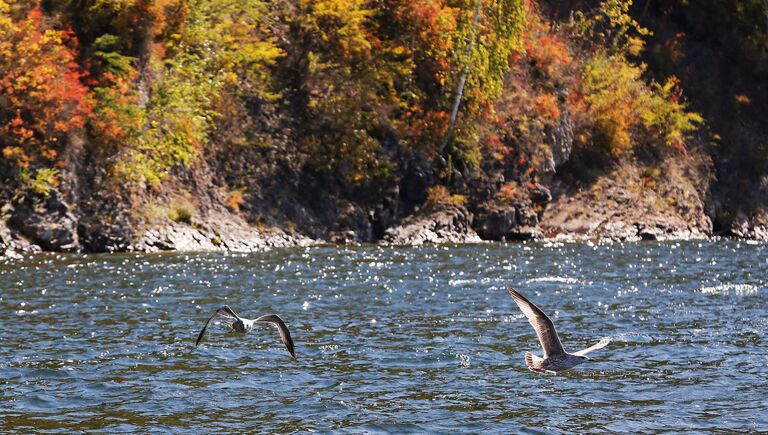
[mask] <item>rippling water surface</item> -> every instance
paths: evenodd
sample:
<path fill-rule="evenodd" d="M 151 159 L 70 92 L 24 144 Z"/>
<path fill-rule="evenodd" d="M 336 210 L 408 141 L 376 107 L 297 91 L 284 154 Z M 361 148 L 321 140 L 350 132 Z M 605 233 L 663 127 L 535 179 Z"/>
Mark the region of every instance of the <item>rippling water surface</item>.
<path fill-rule="evenodd" d="M 389 432 L 638 431 L 689 430 L 768 431 L 768 259 L 768 245 L 740 242 L 690 243 L 482 245 L 408 248 L 296 248 L 249 254 L 44 255 L 0 264 L 0 430 L 18 432 L 122 431 L 211 432 Z M 541 354 L 535 334 L 504 288 L 511 284 L 549 313 L 558 327 L 566 349 L 578 350 L 609 334 L 614 340 L 608 347 L 591 354 L 593 361 L 555 378 L 528 372 L 522 359 L 526 349 Z M 275 311 L 287 321 L 296 343 L 298 361 L 291 361 L 272 326 L 260 324 L 245 338 L 215 326 L 202 346 L 194 348 L 195 337 L 213 310 L 226 303 L 248 318 Z"/>

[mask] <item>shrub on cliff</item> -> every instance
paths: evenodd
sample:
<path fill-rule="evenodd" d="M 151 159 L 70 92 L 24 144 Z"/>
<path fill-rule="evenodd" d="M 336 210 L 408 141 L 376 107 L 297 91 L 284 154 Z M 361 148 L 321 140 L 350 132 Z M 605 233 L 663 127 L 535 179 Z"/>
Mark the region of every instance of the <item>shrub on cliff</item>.
<path fill-rule="evenodd" d="M 686 111 L 686 104 L 682 101 L 677 79 L 671 76 L 664 84 L 655 83 L 647 84 L 642 77 L 644 66 L 629 63 L 623 56 L 598 53 L 587 62 L 582 77 L 582 86 L 586 108 L 588 137 L 595 146 L 605 146 L 614 157 L 630 151 L 637 143 L 652 142 L 681 150 L 685 149 L 685 141 L 703 120 L 699 114 Z"/>
<path fill-rule="evenodd" d="M 704 119 L 698 114 L 687 110 L 678 81 L 675 77 L 669 77 L 661 84 L 646 80 L 644 76 L 646 65 L 629 60 L 640 54 L 644 46 L 644 39 L 650 32 L 638 24 L 629 14 L 632 0 L 601 1 L 598 8 L 588 14 L 577 13 L 570 24 L 570 29 L 575 38 L 581 42 L 584 64 L 578 97 L 573 99 L 575 112 L 582 115 L 580 132 L 576 135 L 578 146 L 602 148 L 615 157 L 628 153 L 638 144 L 647 143 L 685 150 L 685 141 Z"/>

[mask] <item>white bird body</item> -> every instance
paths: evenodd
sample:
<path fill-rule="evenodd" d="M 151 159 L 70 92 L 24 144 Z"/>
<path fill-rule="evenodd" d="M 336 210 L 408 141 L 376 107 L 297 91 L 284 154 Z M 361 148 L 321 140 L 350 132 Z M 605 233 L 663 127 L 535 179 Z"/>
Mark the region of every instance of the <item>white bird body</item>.
<path fill-rule="evenodd" d="M 244 333 L 248 333 L 253 327 L 255 323 L 255 320 L 249 319 L 241 318 L 228 325 L 232 332 Z"/>
<path fill-rule="evenodd" d="M 209 318 L 205 325 L 199 334 L 196 343 L 196 347 L 201 342 L 208 328 L 215 318 L 220 317 L 231 332 L 246 334 L 252 330 L 256 322 L 266 322 L 275 324 L 279 331 L 281 340 L 293 358 L 296 358 L 295 353 L 294 344 L 287 326 L 279 316 L 275 314 L 270 314 L 259 317 L 255 319 L 248 319 L 238 316 L 229 306 L 225 305 L 215 311 L 213 315 Z"/>
<path fill-rule="evenodd" d="M 567 370 L 588 361 L 586 354 L 606 346 L 611 341 L 610 337 L 604 337 L 599 342 L 592 346 L 574 353 L 570 353 L 565 351 L 551 319 L 533 303 L 509 286 L 508 290 L 511 296 L 533 327 L 541 344 L 544 354 L 543 359 L 529 352 L 525 353 L 525 362 L 529 369 L 540 373 L 553 374 Z"/>

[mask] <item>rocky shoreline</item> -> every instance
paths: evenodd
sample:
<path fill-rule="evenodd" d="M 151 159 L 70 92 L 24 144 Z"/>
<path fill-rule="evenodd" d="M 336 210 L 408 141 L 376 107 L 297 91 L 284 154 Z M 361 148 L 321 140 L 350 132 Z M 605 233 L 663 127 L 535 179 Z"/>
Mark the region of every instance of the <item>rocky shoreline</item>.
<path fill-rule="evenodd" d="M 504 227 L 504 215 L 498 213 L 478 223 L 472 213 L 462 207 L 446 206 L 409 216 L 386 230 L 384 237 L 375 243 L 392 246 L 415 246 L 427 244 L 442 244 L 479 243 L 497 241 L 621 242 L 684 240 L 707 240 L 720 237 L 710 231 L 678 221 L 664 220 L 653 216 L 640 220 L 622 220 L 612 216 L 593 216 L 586 213 L 575 219 L 563 220 L 562 213 L 546 218 L 537 226 L 518 225 L 511 229 Z M 323 244 L 360 244 L 353 240 L 332 240 L 312 239 L 297 232 L 276 228 L 260 228 L 247 223 L 237 215 L 225 212 L 208 214 L 206 222 L 181 223 L 171 222 L 139 230 L 133 242 L 115 249 L 104 248 L 104 252 L 220 251 L 253 252 L 279 247 L 304 246 Z M 0 220 L 0 258 L 13 258 L 46 251 L 69 252 L 84 252 L 81 246 L 73 248 L 71 241 L 79 238 L 66 218 L 59 221 L 34 218 L 18 227 L 18 219 Z M 752 225 L 745 223 L 735 232 L 725 236 L 744 239 L 768 240 L 768 225 Z M 479 234 L 488 234 L 490 224 L 498 224 L 506 233 L 495 239 L 482 238 Z"/>
<path fill-rule="evenodd" d="M 200 183 L 196 193 L 167 193 L 162 197 L 122 200 L 131 207 L 109 207 L 104 198 L 76 201 L 84 195 L 66 195 L 54 189 L 48 196 L 32 196 L 6 202 L 0 209 L 0 257 L 11 258 L 44 251 L 63 252 L 260 251 L 270 248 L 324 244 L 351 245 L 366 243 L 394 246 L 415 246 L 423 244 L 544 241 L 593 242 L 602 241 L 705 240 L 722 237 L 768 240 L 768 212 L 757 212 L 749 216 L 735 215 L 729 224 L 716 224 L 710 216 L 717 216 L 718 200 L 707 193 L 709 182 L 706 165 L 697 173 L 695 164 L 670 160 L 660 176 L 632 163 L 621 165 L 588 182 L 554 176 L 543 184 L 531 183 L 524 193 L 502 200 L 497 197 L 443 197 L 442 201 L 427 200 L 428 176 L 418 183 L 405 176 L 380 204 L 348 201 L 323 190 L 321 182 L 297 183 L 295 191 L 276 199 L 266 196 L 259 202 L 246 202 L 240 210 L 226 206 L 212 182 Z"/>

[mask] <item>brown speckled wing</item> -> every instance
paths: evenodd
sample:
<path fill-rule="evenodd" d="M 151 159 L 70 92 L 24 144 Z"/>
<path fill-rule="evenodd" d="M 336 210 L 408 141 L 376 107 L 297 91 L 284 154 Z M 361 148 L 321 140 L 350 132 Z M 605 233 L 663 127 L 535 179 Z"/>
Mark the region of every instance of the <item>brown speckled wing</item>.
<path fill-rule="evenodd" d="M 544 358 L 558 355 L 565 354 L 564 350 L 553 323 L 545 313 L 519 293 L 509 286 L 508 291 L 521 310 L 535 330 L 544 351 Z"/>

